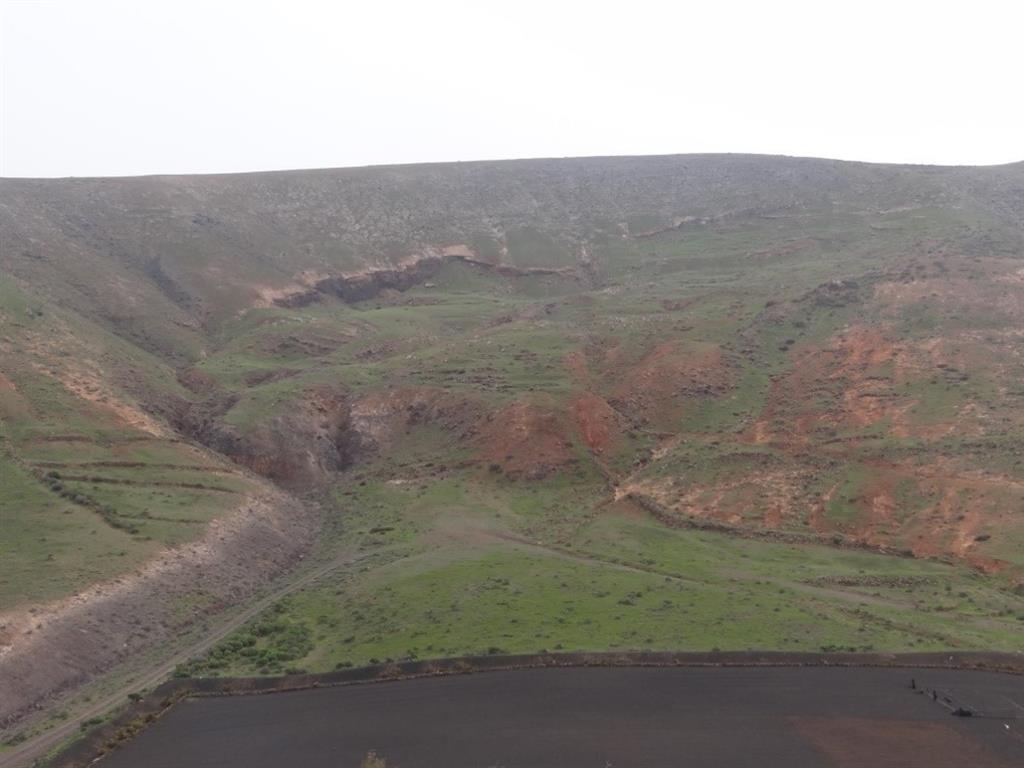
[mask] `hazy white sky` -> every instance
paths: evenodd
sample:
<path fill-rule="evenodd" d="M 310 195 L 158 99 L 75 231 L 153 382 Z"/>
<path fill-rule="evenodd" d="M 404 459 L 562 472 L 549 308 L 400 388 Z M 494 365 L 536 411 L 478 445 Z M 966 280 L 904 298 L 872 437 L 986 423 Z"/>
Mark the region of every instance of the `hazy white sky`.
<path fill-rule="evenodd" d="M 520 157 L 697 152 L 761 152 L 877 161 L 986 164 L 1024 160 L 1024 3 L 1007 1 L 818 0 L 814 2 L 707 0 L 700 2 L 505 0 L 392 2 L 385 0 L 246 2 L 0 0 L 0 176 L 104 175 L 209 172 Z"/>

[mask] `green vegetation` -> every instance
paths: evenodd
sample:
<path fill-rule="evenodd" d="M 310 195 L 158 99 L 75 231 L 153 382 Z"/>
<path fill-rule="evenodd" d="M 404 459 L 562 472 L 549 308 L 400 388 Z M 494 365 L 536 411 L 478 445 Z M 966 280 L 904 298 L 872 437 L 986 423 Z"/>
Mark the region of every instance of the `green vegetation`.
<path fill-rule="evenodd" d="M 175 676 L 193 676 L 225 669 L 240 657 L 263 674 L 295 673 L 297 669 L 287 664 L 303 658 L 313 649 L 310 629 L 304 624 L 285 618 L 288 610 L 287 602 L 279 602 L 269 611 L 267 616 L 255 622 L 246 630 L 236 634 L 216 647 L 206 658 L 183 665 L 175 671 Z"/>
<path fill-rule="evenodd" d="M 201 536 L 207 522 L 234 509 L 255 489 L 254 483 L 223 458 L 183 442 L 157 417 L 149 415 L 115 379 L 130 370 L 135 382 L 178 398 L 184 393 L 166 364 L 93 324 L 70 316 L 65 310 L 31 298 L 0 279 L 0 325 L 6 344 L 0 375 L 0 611 L 60 598 L 133 570 L 166 546 L 183 543 Z"/>
<path fill-rule="evenodd" d="M 209 527 L 277 484 L 323 514 L 318 534 L 302 517 L 293 542 L 318 541 L 297 571 L 344 562 L 258 616 L 179 674 L 270 674 L 438 656 L 586 649 L 1019 650 L 1024 607 L 1024 362 L 1018 350 L 1024 315 L 1020 215 L 1022 169 L 930 169 L 731 156 L 469 164 L 177 180 L 0 181 L 4 266 L 0 285 L 0 612 L 38 606 L 135 571 L 159 552 L 213 534 L 215 542 L 248 541 L 231 526 Z M 235 594 L 251 595 L 260 579 L 239 573 L 238 590 L 218 597 L 197 584 L 177 584 L 150 627 L 215 624 Z"/>
<path fill-rule="evenodd" d="M 345 526 L 373 558 L 361 569 L 327 578 L 293 597 L 181 671 L 185 674 L 269 674 L 287 670 L 324 671 L 356 665 L 447 656 L 568 650 L 648 649 L 653 650 L 936 650 L 945 648 L 1011 650 L 1017 648 L 1024 600 L 999 581 L 958 566 L 819 546 L 776 544 L 703 532 L 670 530 L 651 520 L 612 514 L 578 518 L 571 537 L 525 509 L 546 503 L 539 496 L 516 512 L 507 498 L 468 478 L 463 485 L 432 485 L 422 493 L 397 487 L 361 487 L 353 507 L 368 510 Z M 552 543 L 538 544 L 513 532 L 530 528 Z M 540 484 L 548 504 L 557 503 L 558 489 Z M 302 655 L 281 651 L 284 639 Z"/>
<path fill-rule="evenodd" d="M 92 510 L 55 494 L 30 473 L 9 459 L 0 458 L 0 506 L 3 510 L 3 535 L 0 539 L 0 562 L 4 563 L 0 576 L 0 608 L 40 602 L 67 594 L 93 582 L 109 578 L 142 562 L 157 550 L 153 542 L 137 542 L 125 531 L 109 526 Z"/>

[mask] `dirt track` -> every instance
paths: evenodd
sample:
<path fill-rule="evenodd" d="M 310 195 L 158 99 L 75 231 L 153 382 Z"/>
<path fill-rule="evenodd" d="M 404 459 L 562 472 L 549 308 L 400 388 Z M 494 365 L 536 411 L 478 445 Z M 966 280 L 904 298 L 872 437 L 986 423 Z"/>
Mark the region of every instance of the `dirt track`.
<path fill-rule="evenodd" d="M 354 768 L 371 748 L 394 764 L 408 768 L 556 767 L 644 766 L 857 768 L 875 766 L 1010 768 L 1024 763 L 1024 712 L 1015 708 L 1024 700 L 1024 679 L 990 672 L 888 668 L 576 668 L 494 672 L 251 696 L 186 699 L 144 732 L 99 763 L 108 768 L 202 766 L 262 768 L 290 765 Z M 948 705 L 909 688 L 912 677 L 920 688 L 934 688 L 995 717 L 951 718 Z"/>
<path fill-rule="evenodd" d="M 45 755 L 78 732 L 79 723 L 93 717 L 101 716 L 124 703 L 129 693 L 159 685 L 167 679 L 178 665 L 205 652 L 278 600 L 307 585 L 329 572 L 355 561 L 358 557 L 346 552 L 345 554 L 311 571 L 266 595 L 241 612 L 219 624 L 200 640 L 181 650 L 158 666 L 152 668 L 135 679 L 131 685 L 93 702 L 88 708 L 76 713 L 75 717 L 5 752 L 0 753 L 0 768 L 20 768 Z"/>

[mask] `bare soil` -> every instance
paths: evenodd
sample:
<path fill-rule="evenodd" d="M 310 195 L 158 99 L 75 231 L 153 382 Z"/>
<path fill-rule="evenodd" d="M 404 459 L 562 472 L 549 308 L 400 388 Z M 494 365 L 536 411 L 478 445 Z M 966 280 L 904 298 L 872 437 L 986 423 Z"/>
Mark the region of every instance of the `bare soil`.
<path fill-rule="evenodd" d="M 551 402 L 518 400 L 492 414 L 480 427 L 477 439 L 481 460 L 501 467 L 508 476 L 529 479 L 542 478 L 568 463 L 572 457 L 572 445 L 568 438 L 570 432 L 561 409 Z"/>

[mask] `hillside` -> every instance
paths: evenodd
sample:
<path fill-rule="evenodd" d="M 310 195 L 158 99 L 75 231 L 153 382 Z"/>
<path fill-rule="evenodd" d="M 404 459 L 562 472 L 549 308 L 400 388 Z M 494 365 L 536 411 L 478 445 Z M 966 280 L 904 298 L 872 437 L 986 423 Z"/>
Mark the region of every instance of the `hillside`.
<path fill-rule="evenodd" d="M 306 558 L 319 561 L 351 549 L 361 559 L 306 588 L 187 668 L 191 671 L 265 673 L 490 650 L 587 649 L 1018 649 L 1024 595 L 1024 164 L 985 168 L 887 166 L 792 158 L 726 155 L 514 161 L 192 177 L 0 181 L 0 671 L 20 692 L 0 695 L 0 725 L 12 731 L 29 713 L 252 596 Z M 40 654 L 61 661 L 40 673 Z"/>

